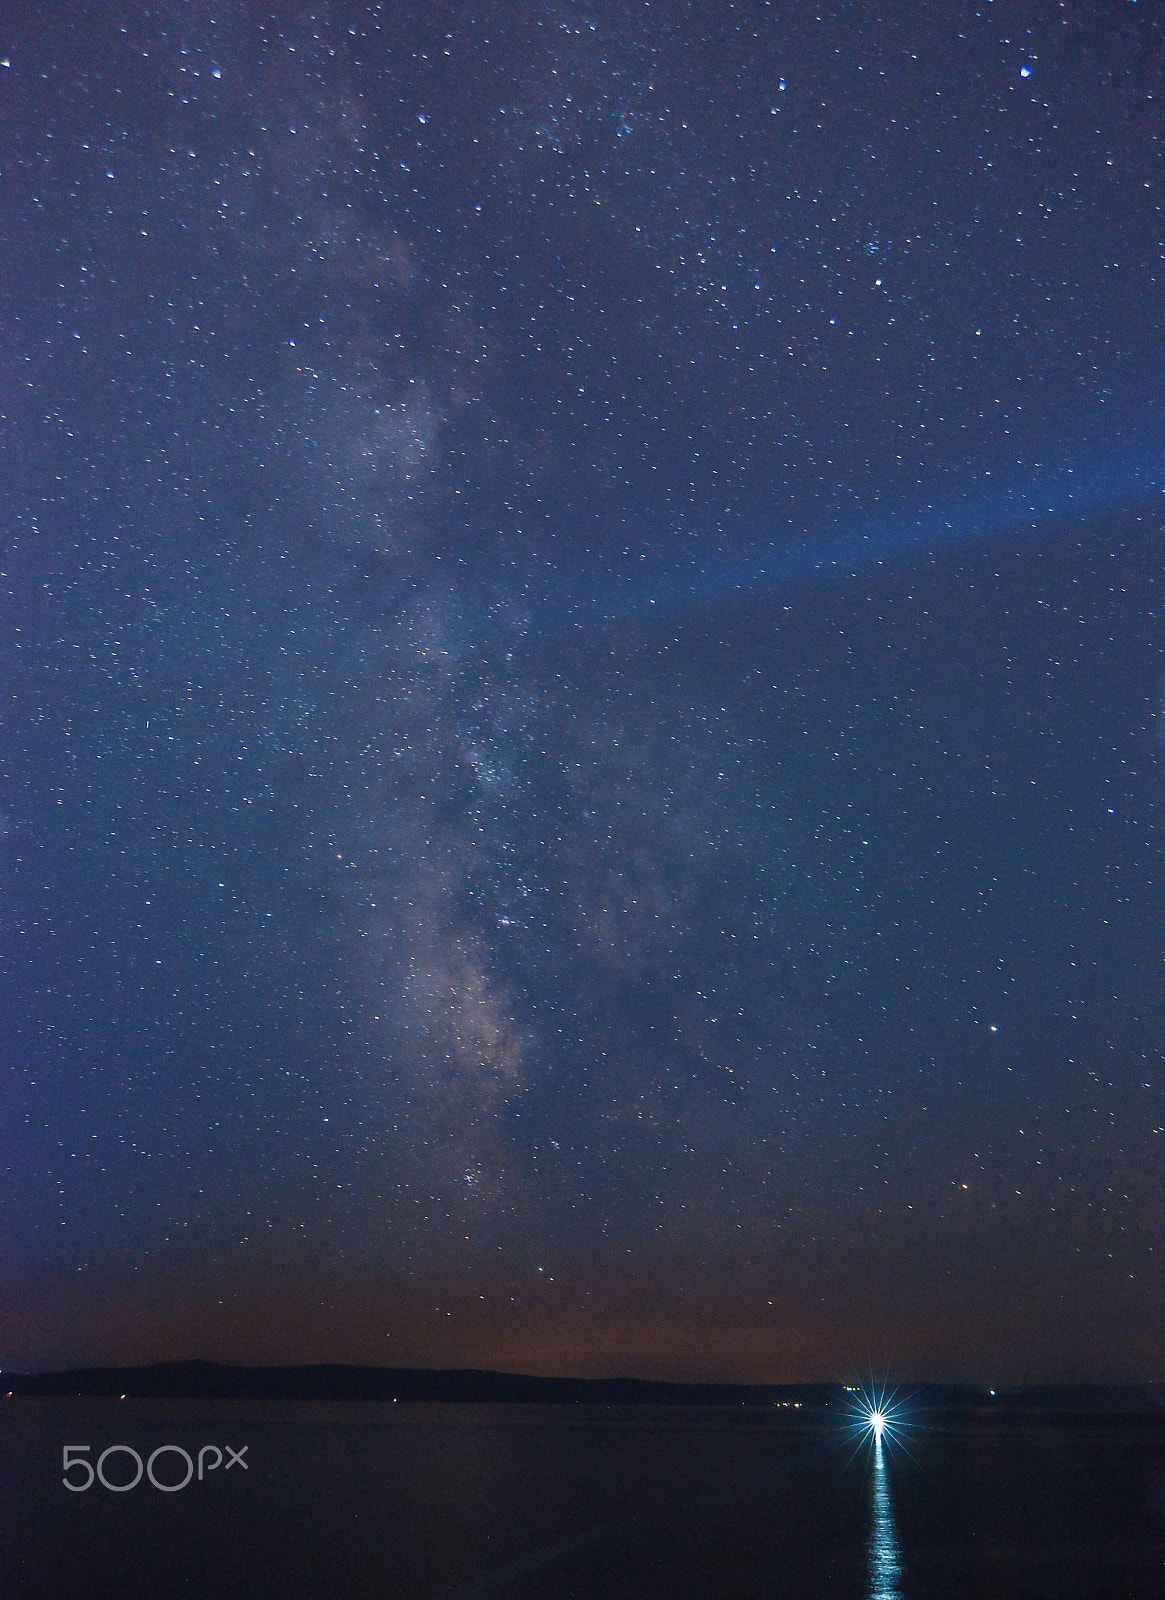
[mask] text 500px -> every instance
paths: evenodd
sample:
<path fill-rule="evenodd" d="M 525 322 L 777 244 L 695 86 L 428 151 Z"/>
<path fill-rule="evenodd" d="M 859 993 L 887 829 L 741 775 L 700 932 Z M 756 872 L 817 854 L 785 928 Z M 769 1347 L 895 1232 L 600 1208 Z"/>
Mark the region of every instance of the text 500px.
<path fill-rule="evenodd" d="M 125 1492 L 138 1486 L 144 1474 L 154 1488 L 164 1492 L 175 1492 L 186 1487 L 195 1477 L 201 1482 L 206 1474 L 224 1465 L 228 1471 L 237 1466 L 247 1470 L 249 1465 L 244 1458 L 249 1447 L 205 1445 L 198 1450 L 196 1460 L 182 1447 L 172 1444 L 161 1445 L 152 1451 L 144 1464 L 139 1452 L 126 1444 L 114 1444 L 103 1450 L 94 1465 L 88 1458 L 89 1445 L 63 1445 L 63 1485 L 73 1492 L 87 1491 L 96 1481 L 111 1492 Z"/>

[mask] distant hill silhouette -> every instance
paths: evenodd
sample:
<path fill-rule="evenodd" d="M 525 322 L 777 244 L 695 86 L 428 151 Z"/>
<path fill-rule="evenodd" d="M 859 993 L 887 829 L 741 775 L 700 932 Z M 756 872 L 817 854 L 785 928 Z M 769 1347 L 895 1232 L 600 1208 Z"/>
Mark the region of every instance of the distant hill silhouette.
<path fill-rule="evenodd" d="M 814 1414 L 833 1411 L 844 1415 L 856 1398 L 840 1384 L 780 1385 L 693 1384 L 623 1378 L 595 1379 L 554 1378 L 472 1369 L 438 1370 L 330 1364 L 248 1367 L 196 1360 L 126 1368 L 97 1366 L 66 1371 L 0 1374 L 0 1397 L 10 1396 L 398 1402 L 445 1402 L 768 1407 Z M 956 1411 L 998 1415 L 1024 1413 L 1083 1415 L 1143 1413 L 1165 1417 L 1165 1385 L 1031 1387 L 992 1391 L 969 1385 L 902 1385 L 897 1392 L 910 1411 Z"/>
<path fill-rule="evenodd" d="M 346 1365 L 238 1367 L 203 1361 L 188 1361 L 131 1368 L 86 1368 L 60 1372 L 3 1375 L 0 1379 L 0 1395 L 145 1397 L 452 1402 L 690 1405 L 780 1405 L 821 1408 L 834 1392 L 831 1386 L 812 1385 L 776 1388 L 765 1386 L 684 1384 L 632 1379 L 560 1379 L 470 1369 L 458 1370 L 399 1369 Z"/>

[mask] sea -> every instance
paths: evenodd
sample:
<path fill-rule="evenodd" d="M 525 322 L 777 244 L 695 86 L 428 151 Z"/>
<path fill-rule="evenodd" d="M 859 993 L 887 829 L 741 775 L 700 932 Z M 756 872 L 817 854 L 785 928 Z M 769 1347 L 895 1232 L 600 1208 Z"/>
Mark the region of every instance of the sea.
<path fill-rule="evenodd" d="M 441 1600 L 633 1600 L 851 1597 L 858 1600 L 1165 1600 L 1165 1417 L 1153 1416 L 918 1418 L 880 1444 L 831 1417 L 803 1414 L 797 1408 L 52 1399 L 0 1399 L 0 1594 L 62 1600 Z"/>

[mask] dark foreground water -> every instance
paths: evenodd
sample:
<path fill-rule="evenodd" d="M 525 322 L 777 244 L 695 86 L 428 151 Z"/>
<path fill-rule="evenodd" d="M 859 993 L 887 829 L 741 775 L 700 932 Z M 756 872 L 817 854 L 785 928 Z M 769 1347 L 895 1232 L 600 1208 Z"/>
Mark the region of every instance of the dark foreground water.
<path fill-rule="evenodd" d="M 392 1405 L 14 1399 L 0 1402 L 0 1593 L 65 1600 L 151 1600 L 188 1595 L 213 1600 L 429 1600 L 494 1596 L 592 1600 L 850 1596 L 864 1600 L 1082 1600 L 1087 1597 L 1165 1598 L 1165 1425 L 1159 1420 L 945 1423 L 914 1431 L 905 1450 L 855 1450 L 834 1423 L 760 1410 L 452 1405 Z M 72 1492 L 62 1484 L 63 1447 L 75 1447 L 70 1481 L 91 1486 Z"/>

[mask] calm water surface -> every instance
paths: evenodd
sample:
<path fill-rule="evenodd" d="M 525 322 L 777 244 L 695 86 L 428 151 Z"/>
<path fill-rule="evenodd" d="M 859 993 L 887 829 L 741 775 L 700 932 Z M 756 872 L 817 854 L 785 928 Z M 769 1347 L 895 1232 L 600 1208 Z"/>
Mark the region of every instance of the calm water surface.
<path fill-rule="evenodd" d="M 54 1600 L 140 1600 L 189 1595 L 214 1600 L 433 1600 L 669 1597 L 852 1597 L 856 1600 L 1088 1600 L 1165 1598 L 1165 1423 L 1150 1419 L 1031 1425 L 999 1423 L 918 1429 L 907 1448 L 858 1449 L 833 1424 L 780 1412 L 720 1409 L 184 1402 L 16 1399 L 0 1403 L 0 1590 Z M 103 1484 L 72 1493 L 62 1484 L 62 1447 L 89 1445 L 76 1458 L 102 1465 Z"/>

